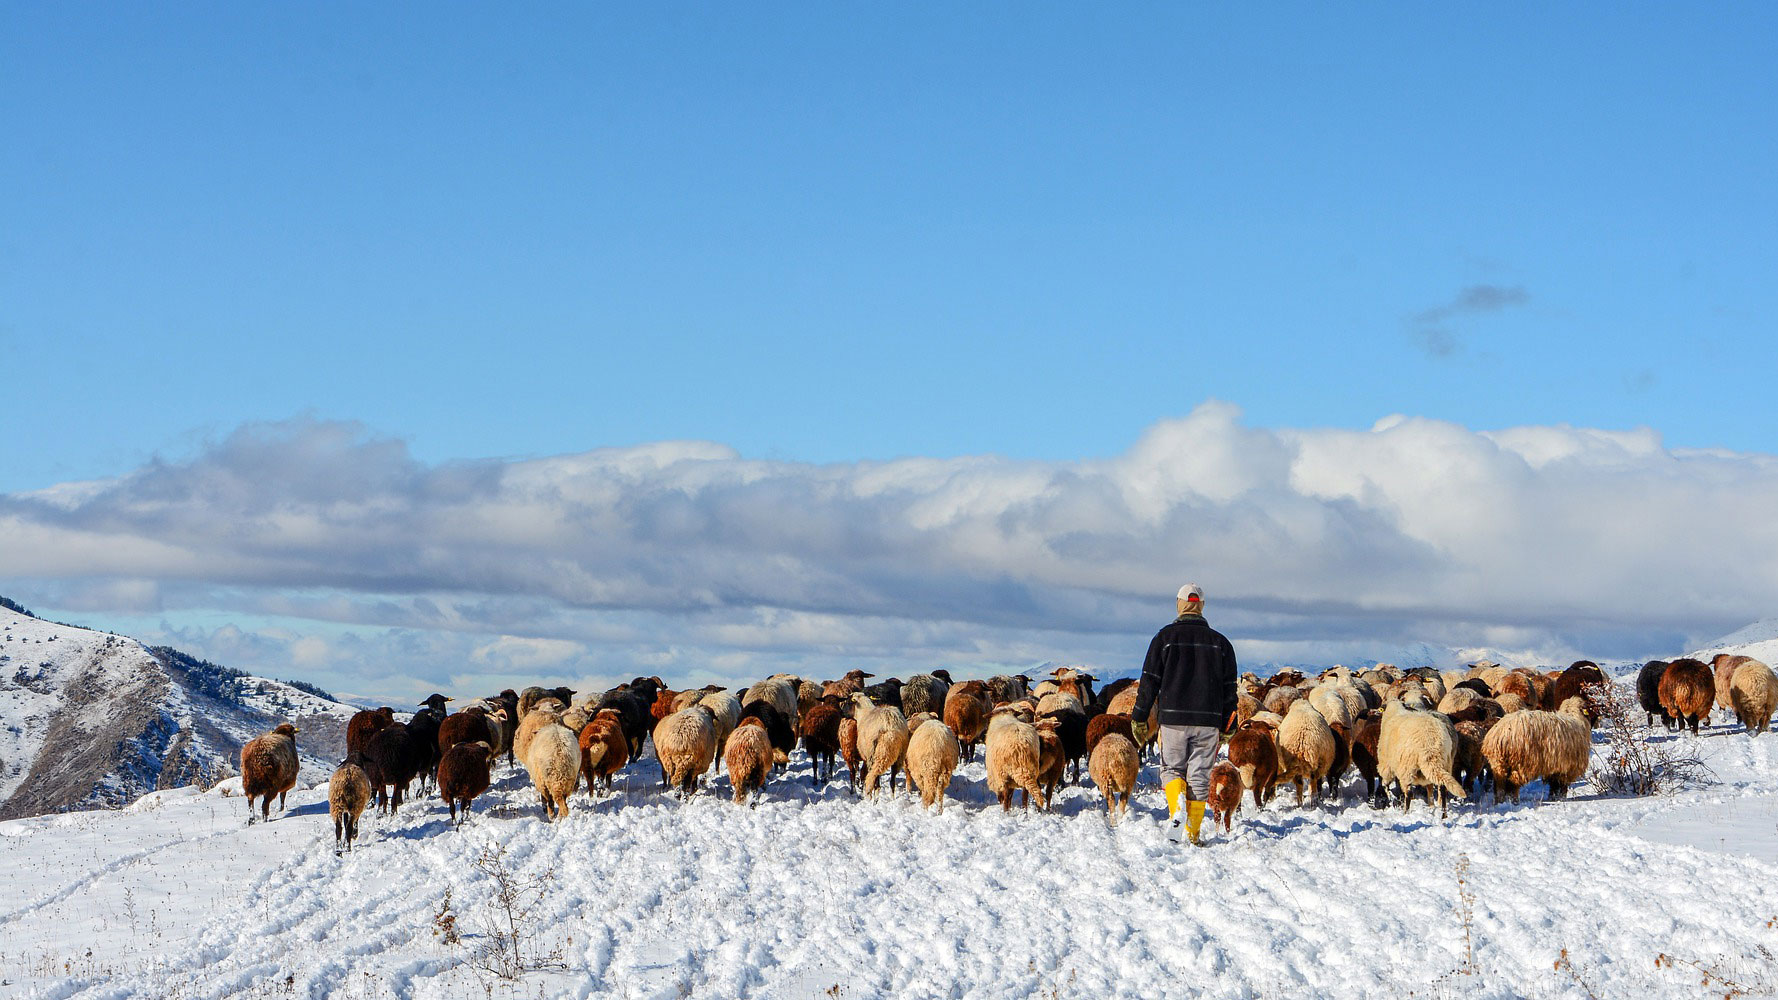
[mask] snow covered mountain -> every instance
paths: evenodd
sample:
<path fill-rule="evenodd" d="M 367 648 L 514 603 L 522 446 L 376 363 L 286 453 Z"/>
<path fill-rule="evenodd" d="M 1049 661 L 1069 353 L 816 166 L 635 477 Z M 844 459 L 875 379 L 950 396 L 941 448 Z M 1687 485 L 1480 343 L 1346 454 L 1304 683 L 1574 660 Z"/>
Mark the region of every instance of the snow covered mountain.
<path fill-rule="evenodd" d="M 1686 655 L 1708 663 L 1715 654 L 1722 653 L 1749 656 L 1768 664 L 1778 663 L 1778 618 L 1766 618 L 1720 638 L 1701 649 Z"/>
<path fill-rule="evenodd" d="M 130 638 L 49 622 L 0 606 L 0 819 L 123 805 L 150 791 L 199 783 L 206 786 L 237 771 L 240 745 L 284 720 L 301 728 L 298 745 L 304 766 L 329 771 L 343 754 L 345 724 L 356 708 L 294 686 L 227 670 L 163 647 L 151 649 Z"/>

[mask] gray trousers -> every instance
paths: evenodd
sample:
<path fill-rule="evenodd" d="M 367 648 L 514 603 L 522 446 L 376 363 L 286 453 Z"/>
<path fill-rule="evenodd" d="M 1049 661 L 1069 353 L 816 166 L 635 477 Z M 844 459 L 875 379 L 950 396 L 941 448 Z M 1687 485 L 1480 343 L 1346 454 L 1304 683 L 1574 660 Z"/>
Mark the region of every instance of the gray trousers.
<path fill-rule="evenodd" d="M 1163 787 L 1175 779 L 1185 779 L 1189 799 L 1193 801 L 1206 801 L 1210 785 L 1210 777 L 1219 743 L 1220 732 L 1216 727 L 1163 725 L 1159 727 L 1160 777 Z"/>

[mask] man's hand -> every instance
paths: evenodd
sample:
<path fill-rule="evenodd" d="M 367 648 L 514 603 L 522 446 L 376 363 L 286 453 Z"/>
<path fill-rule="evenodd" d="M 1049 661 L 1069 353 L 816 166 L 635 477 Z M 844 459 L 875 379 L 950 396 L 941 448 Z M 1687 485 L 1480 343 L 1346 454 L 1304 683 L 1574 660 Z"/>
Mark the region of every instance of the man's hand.
<path fill-rule="evenodd" d="M 1136 744 L 1139 748 L 1147 742 L 1149 734 L 1149 726 L 1147 722 L 1142 720 L 1132 720 L 1131 725 L 1132 734 Z"/>

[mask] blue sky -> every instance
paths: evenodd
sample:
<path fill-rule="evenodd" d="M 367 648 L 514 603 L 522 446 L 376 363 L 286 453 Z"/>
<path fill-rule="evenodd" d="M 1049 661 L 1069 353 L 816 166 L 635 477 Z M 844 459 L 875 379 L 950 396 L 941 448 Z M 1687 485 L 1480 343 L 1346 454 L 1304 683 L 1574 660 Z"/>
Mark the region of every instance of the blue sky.
<path fill-rule="evenodd" d="M 357 455 L 329 429 L 344 420 L 423 467 L 699 439 L 811 470 L 873 460 L 990 455 L 1060 467 L 1120 455 L 1211 399 L 1236 406 L 1246 427 L 1363 430 L 1394 413 L 1481 431 L 1519 426 L 1654 430 L 1668 447 L 1778 453 L 1774 406 L 1778 129 L 1778 12 L 1766 5 L 1627 10 L 1614 4 L 1226 8 L 1045 5 L 504 10 L 190 5 L 175 8 L 8 5 L 0 18 L 0 306 L 2 495 L 167 465 L 202 471 L 241 428 L 271 426 L 282 446 Z M 192 585 L 223 586 L 208 569 L 7 567 L 0 580 L 97 615 L 141 612 L 92 595 L 185 573 Z M 208 589 L 164 610 L 172 626 L 214 618 L 229 603 Z"/>

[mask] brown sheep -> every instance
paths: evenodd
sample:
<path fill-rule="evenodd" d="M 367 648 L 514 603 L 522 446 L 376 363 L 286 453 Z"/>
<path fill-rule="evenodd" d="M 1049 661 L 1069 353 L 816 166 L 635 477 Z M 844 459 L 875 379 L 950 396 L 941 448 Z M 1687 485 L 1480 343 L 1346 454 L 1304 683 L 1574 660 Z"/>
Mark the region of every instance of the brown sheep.
<path fill-rule="evenodd" d="M 733 790 L 733 801 L 739 805 L 752 796 L 753 803 L 757 805 L 757 796 L 773 766 L 773 748 L 764 722 L 757 717 L 746 717 L 731 734 L 724 750 L 724 758 Z"/>
<path fill-rule="evenodd" d="M 370 736 L 394 722 L 392 707 L 385 706 L 374 710 L 362 710 L 354 714 L 349 720 L 347 730 L 347 758 L 362 753 L 368 743 Z"/>
<path fill-rule="evenodd" d="M 628 741 L 623 731 L 622 716 L 618 710 L 608 708 L 598 711 L 579 733 L 578 739 L 581 755 L 581 770 L 584 775 L 589 799 L 594 797 L 596 783 L 608 791 L 612 788 L 612 776 L 628 762 Z"/>
<path fill-rule="evenodd" d="M 1250 694 L 1240 694 L 1237 698 L 1237 703 L 1235 728 L 1238 729 L 1252 719 L 1255 714 L 1263 709 L 1263 704 L 1255 697 Z"/>
<path fill-rule="evenodd" d="M 1112 733 L 1118 733 L 1131 741 L 1132 747 L 1135 743 L 1130 719 L 1127 715 L 1106 713 L 1094 717 L 1088 722 L 1086 740 L 1089 755 L 1103 737 Z"/>
<path fill-rule="evenodd" d="M 449 716 L 441 723 L 438 734 L 438 745 L 445 751 L 459 743 L 487 742 L 491 749 L 498 746 L 499 709 L 494 718 L 490 718 L 485 709 L 479 706 L 470 706 Z"/>
<path fill-rule="evenodd" d="M 842 713 L 837 698 L 824 697 L 804 712 L 800 728 L 803 747 L 811 762 L 811 783 L 819 786 L 822 780 L 822 764 L 826 764 L 826 779 L 831 780 L 834 774 L 836 757 L 841 751 L 839 735 L 842 719 Z"/>
<path fill-rule="evenodd" d="M 1732 672 L 1730 692 L 1731 708 L 1749 735 L 1759 735 L 1767 730 L 1775 708 L 1778 708 L 1778 676 L 1763 662 L 1749 658 L 1738 664 Z"/>
<path fill-rule="evenodd" d="M 1226 835 L 1231 831 L 1233 817 L 1239 808 L 1243 787 L 1242 778 L 1234 765 L 1225 760 L 1217 762 L 1212 769 L 1207 804 L 1211 813 L 1213 826 L 1220 821 Z"/>
<path fill-rule="evenodd" d="M 283 723 L 268 733 L 255 738 L 242 747 L 240 757 L 243 792 L 247 800 L 250 825 L 254 798 L 261 797 L 262 819 L 269 821 L 270 798 L 276 794 L 282 811 L 288 791 L 296 784 L 300 766 L 293 737 L 301 730 L 289 723 Z"/>
<path fill-rule="evenodd" d="M 1534 708 L 1542 703 L 1536 694 L 1529 677 L 1524 671 L 1514 670 L 1504 673 L 1494 691 L 1495 697 L 1511 694 L 1516 696 L 1528 707 Z"/>
<path fill-rule="evenodd" d="M 1038 783 L 1043 790 L 1046 802 L 1053 798 L 1056 786 L 1061 783 L 1067 763 L 1067 754 L 1059 732 L 1060 720 L 1053 718 L 1042 718 L 1035 723 L 1040 743 Z"/>
<path fill-rule="evenodd" d="M 1139 774 L 1139 765 L 1135 743 L 1127 735 L 1117 732 L 1104 733 L 1089 756 L 1088 771 L 1091 778 L 1104 795 L 1108 821 L 1114 823 L 1126 813 Z"/>
<path fill-rule="evenodd" d="M 652 724 L 657 724 L 668 715 L 684 706 L 675 706 L 683 692 L 676 692 L 663 687 L 657 690 L 655 699 L 650 708 L 650 716 Z"/>
<path fill-rule="evenodd" d="M 1366 782 L 1366 799 L 1375 802 L 1380 785 L 1378 753 L 1381 730 L 1381 714 L 1371 709 L 1359 717 L 1350 746 L 1351 759 L 1355 767 Z"/>
<path fill-rule="evenodd" d="M 1296 701 L 1302 698 L 1301 692 L 1295 687 L 1275 687 L 1267 691 L 1262 701 L 1263 709 L 1286 717 L 1291 705 Z"/>
<path fill-rule="evenodd" d="M 1558 674 L 1553 686 L 1552 702 L 1558 707 L 1572 697 L 1582 697 L 1589 709 L 1589 718 L 1596 723 L 1598 710 L 1594 707 L 1594 696 L 1588 689 L 1606 684 L 1607 680 L 1597 664 L 1589 660 L 1579 660 Z"/>
<path fill-rule="evenodd" d="M 841 756 L 848 770 L 848 788 L 856 793 L 864 774 L 864 764 L 858 748 L 858 726 L 856 720 L 848 716 L 842 716 L 839 726 L 839 740 Z"/>
<path fill-rule="evenodd" d="M 490 771 L 494 758 L 493 746 L 485 741 L 457 742 L 444 752 L 437 771 L 437 785 L 441 796 L 448 804 L 453 825 L 459 825 L 458 809 L 460 805 L 463 820 L 467 820 L 473 800 L 487 790 L 491 783 Z"/>
<path fill-rule="evenodd" d="M 1228 761 L 1235 767 L 1243 787 L 1251 791 L 1255 809 L 1260 808 L 1274 796 L 1280 764 L 1272 726 L 1264 720 L 1251 720 L 1231 735 L 1228 744 Z"/>
<path fill-rule="evenodd" d="M 953 687 L 948 691 L 944 707 L 944 722 L 957 735 L 965 760 L 973 760 L 977 744 L 982 740 L 993 708 L 986 684 L 981 681 L 965 681 Z"/>
<path fill-rule="evenodd" d="M 1487 733 L 1492 727 L 1491 722 L 1463 721 L 1454 723 L 1456 741 L 1452 773 L 1468 794 L 1474 794 L 1478 790 L 1478 785 L 1485 766 L 1485 759 L 1481 748 Z"/>
<path fill-rule="evenodd" d="M 346 763 L 339 766 L 331 777 L 329 785 L 329 810 L 334 826 L 336 838 L 336 856 L 345 851 L 350 851 L 352 843 L 357 837 L 359 820 L 371 797 L 370 783 L 363 770 L 355 764 Z"/>
<path fill-rule="evenodd" d="M 1682 658 L 1671 661 L 1662 675 L 1658 691 L 1660 703 L 1669 715 L 1680 721 L 1682 727 L 1689 723 L 1693 735 L 1697 734 L 1700 722 L 1707 722 L 1715 697 L 1714 678 L 1709 668 L 1696 659 Z"/>

